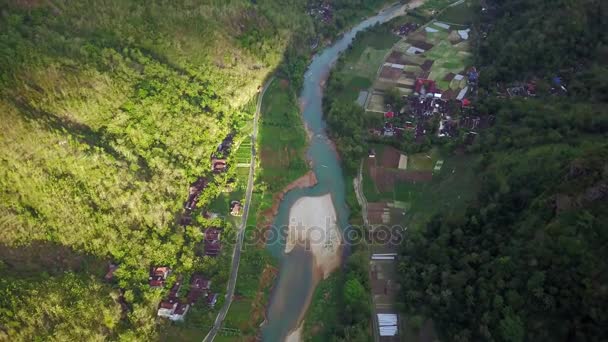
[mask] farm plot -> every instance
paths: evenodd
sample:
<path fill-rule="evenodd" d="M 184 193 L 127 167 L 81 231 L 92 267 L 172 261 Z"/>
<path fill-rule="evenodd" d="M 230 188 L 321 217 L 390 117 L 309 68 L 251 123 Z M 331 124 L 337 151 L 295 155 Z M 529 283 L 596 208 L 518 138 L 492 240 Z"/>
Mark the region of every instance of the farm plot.
<path fill-rule="evenodd" d="M 235 153 L 235 160 L 237 164 L 237 167 L 243 166 L 247 166 L 250 164 L 251 160 L 251 147 L 252 145 L 250 139 L 246 138 L 245 137 L 245 141 L 242 142 L 239 146 Z"/>

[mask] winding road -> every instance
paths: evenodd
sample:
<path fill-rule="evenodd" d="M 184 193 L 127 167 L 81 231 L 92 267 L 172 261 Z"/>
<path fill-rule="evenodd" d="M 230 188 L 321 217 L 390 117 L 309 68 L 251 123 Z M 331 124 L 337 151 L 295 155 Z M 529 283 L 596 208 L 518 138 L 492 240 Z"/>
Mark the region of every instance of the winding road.
<path fill-rule="evenodd" d="M 228 282 L 227 287 L 224 305 L 219 312 L 212 328 L 202 341 L 209 342 L 213 341 L 221 327 L 231 305 L 233 298 L 237 279 L 240 260 L 251 200 L 254 183 L 256 152 L 255 148 L 258 131 L 258 122 L 261 110 L 262 101 L 266 91 L 274 79 L 272 76 L 265 84 L 259 95 L 255 114 L 253 120 L 253 131 L 251 137 L 252 146 L 251 147 L 251 160 L 242 219 L 238 229 L 237 238 L 234 248 L 232 261 L 231 272 Z"/>

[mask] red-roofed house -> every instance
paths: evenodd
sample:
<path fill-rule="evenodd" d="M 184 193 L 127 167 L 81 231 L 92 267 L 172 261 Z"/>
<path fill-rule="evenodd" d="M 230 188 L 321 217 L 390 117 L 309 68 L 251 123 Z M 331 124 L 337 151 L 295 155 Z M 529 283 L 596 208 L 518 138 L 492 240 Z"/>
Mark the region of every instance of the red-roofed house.
<path fill-rule="evenodd" d="M 190 305 L 182 303 L 178 303 L 173 313 L 169 318 L 170 320 L 175 321 L 183 321 L 184 318 L 189 309 Z"/>
<path fill-rule="evenodd" d="M 460 102 L 462 103 L 462 107 L 469 107 L 471 105 L 471 101 L 466 98 L 465 98 Z"/>
<path fill-rule="evenodd" d="M 166 280 L 166 279 L 171 272 L 171 268 L 164 266 L 166 267 L 151 267 L 149 279 L 149 285 L 152 287 L 163 287 Z"/>
<path fill-rule="evenodd" d="M 174 299 L 168 299 L 160 302 L 159 308 L 156 314 L 160 317 L 170 318 L 171 316 L 174 312 L 178 304 Z"/>
<path fill-rule="evenodd" d="M 384 117 L 387 118 L 392 118 L 394 117 L 394 113 L 393 111 L 389 111 L 385 113 Z"/>
<path fill-rule="evenodd" d="M 219 159 L 213 158 L 212 161 L 212 171 L 216 173 L 219 173 L 225 171 L 227 167 L 227 161 L 224 159 Z"/>
<path fill-rule="evenodd" d="M 190 305 L 186 303 L 180 303 L 174 299 L 169 299 L 161 301 L 157 314 L 160 317 L 164 317 L 169 319 L 173 321 L 182 321 L 184 318 L 188 310 Z"/>
<path fill-rule="evenodd" d="M 434 93 L 438 92 L 435 81 L 426 79 L 418 78 L 415 83 L 415 92 L 419 94 L 424 95 L 428 93 Z"/>

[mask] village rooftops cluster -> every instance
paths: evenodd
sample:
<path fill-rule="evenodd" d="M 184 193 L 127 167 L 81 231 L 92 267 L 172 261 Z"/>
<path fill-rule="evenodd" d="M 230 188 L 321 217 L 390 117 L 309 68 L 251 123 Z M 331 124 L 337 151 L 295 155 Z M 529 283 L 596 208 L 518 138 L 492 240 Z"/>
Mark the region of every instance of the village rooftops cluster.
<path fill-rule="evenodd" d="M 160 302 L 157 314 L 160 317 L 168 318 L 173 321 L 182 321 L 191 306 L 196 304 L 201 298 L 206 298 L 209 306 L 214 307 L 217 301 L 217 294 L 210 292 L 211 281 L 199 274 L 194 274 L 191 278 L 189 291 L 185 299 L 179 299 L 179 293 L 182 287 L 183 277 L 179 277 L 172 287 L 167 297 Z"/>
<path fill-rule="evenodd" d="M 374 129 L 369 133 L 380 136 L 400 138 L 406 131 L 413 131 L 415 141 L 420 142 L 431 131 L 437 131 L 437 137 L 457 137 L 460 130 L 466 130 L 465 144 L 472 144 L 477 134 L 477 130 L 489 127 L 493 124 L 495 119 L 493 115 L 480 116 L 470 100 L 462 97 L 452 98 L 445 98 L 434 80 L 418 78 L 414 85 L 414 94 L 409 97 L 407 103 L 407 107 L 397 112 L 389 106 L 384 114 L 384 125 L 380 130 Z M 476 85 L 479 75 L 475 68 L 471 68 L 467 74 L 469 85 Z M 439 116 L 439 127 L 432 127 L 432 118 Z"/>
<path fill-rule="evenodd" d="M 214 173 L 218 173 L 225 172 L 228 166 L 226 159 L 230 152 L 232 146 L 234 135 L 233 133 L 230 133 L 219 145 L 215 152 L 211 155 L 211 169 Z"/>
<path fill-rule="evenodd" d="M 406 36 L 412 32 L 416 31 L 420 25 L 416 24 L 418 23 L 408 22 L 394 29 L 394 33 L 400 36 Z"/>
<path fill-rule="evenodd" d="M 311 6 L 310 6 L 308 10 L 308 14 L 314 18 L 316 18 L 326 23 L 330 22 L 333 17 L 333 10 L 329 2 L 320 2 L 316 4 Z"/>
<path fill-rule="evenodd" d="M 520 97 L 535 97 L 537 94 L 538 81 L 534 79 L 526 82 L 521 82 L 512 84 L 504 89 L 499 89 L 499 93 L 504 97 L 506 92 L 507 96 L 511 98 Z M 555 76 L 550 79 L 549 94 L 554 95 L 566 95 L 568 91 L 565 84 L 560 76 Z"/>

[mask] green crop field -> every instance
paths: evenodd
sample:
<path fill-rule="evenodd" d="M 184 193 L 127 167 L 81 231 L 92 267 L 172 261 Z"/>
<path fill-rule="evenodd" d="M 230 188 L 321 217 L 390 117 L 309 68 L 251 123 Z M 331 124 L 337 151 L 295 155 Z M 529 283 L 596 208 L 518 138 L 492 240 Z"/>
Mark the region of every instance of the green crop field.
<path fill-rule="evenodd" d="M 280 80 L 275 80 L 270 86 L 264 98 L 259 125 L 259 146 L 261 165 L 259 172 L 262 180 L 274 191 L 278 191 L 295 179 L 303 175 L 307 169 L 304 153 L 307 139 L 294 92 L 289 86 L 282 85 Z"/>
<path fill-rule="evenodd" d="M 458 5 L 446 8 L 443 12 L 439 15 L 438 20 L 453 24 L 466 25 L 470 25 L 472 21 L 473 15 L 473 7 L 470 1 L 466 1 Z"/>
<path fill-rule="evenodd" d="M 404 224 L 413 229 L 419 229 L 435 214 L 441 212 L 458 215 L 473 198 L 477 188 L 477 179 L 471 166 L 478 158 L 474 156 L 450 156 L 445 159 L 441 171 L 433 174 L 433 180 L 429 182 L 396 182 L 394 195 L 396 200 L 410 203 L 410 209 L 404 220 Z"/>

